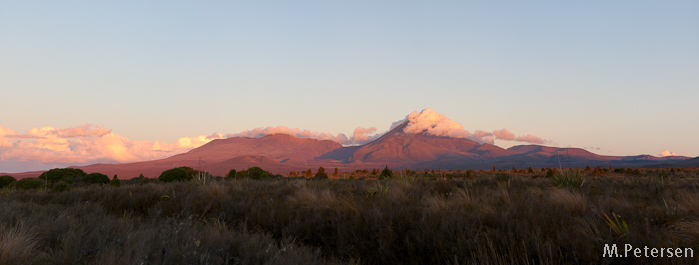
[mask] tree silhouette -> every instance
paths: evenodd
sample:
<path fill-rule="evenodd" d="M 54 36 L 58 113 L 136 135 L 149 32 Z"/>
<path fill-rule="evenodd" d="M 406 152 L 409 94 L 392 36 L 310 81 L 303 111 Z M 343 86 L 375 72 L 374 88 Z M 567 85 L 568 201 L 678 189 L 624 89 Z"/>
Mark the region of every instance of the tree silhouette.
<path fill-rule="evenodd" d="M 231 169 L 227 175 L 226 177 L 230 179 L 234 179 L 237 178 L 237 171 L 235 169 Z"/>
<path fill-rule="evenodd" d="M 392 170 L 388 169 L 388 168 L 386 165 L 385 168 L 381 171 L 380 178 L 386 179 L 390 179 L 393 178 L 393 174 Z"/>
<path fill-rule="evenodd" d="M 321 166 L 322 167 L 319 167 L 318 171 L 315 175 L 316 178 L 323 179 L 327 179 L 328 177 L 329 176 L 325 173 L 325 169 Z"/>
<path fill-rule="evenodd" d="M 118 187 L 121 185 L 121 181 L 118 178 L 116 174 L 113 177 L 113 178 L 109 183 L 111 186 Z M 141 175 L 142 177 L 142 174 Z"/>

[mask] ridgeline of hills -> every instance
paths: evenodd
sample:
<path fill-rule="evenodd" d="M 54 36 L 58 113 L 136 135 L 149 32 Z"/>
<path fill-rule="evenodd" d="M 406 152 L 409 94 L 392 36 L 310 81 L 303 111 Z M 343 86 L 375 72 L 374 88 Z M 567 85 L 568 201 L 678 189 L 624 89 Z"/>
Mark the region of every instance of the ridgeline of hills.
<path fill-rule="evenodd" d="M 189 152 L 158 160 L 118 164 L 97 164 L 77 167 L 88 173 L 99 172 L 111 176 L 116 174 L 123 179 L 138 177 L 141 173 L 148 177 L 158 177 L 162 171 L 176 167 L 186 166 L 207 171 L 214 175 L 224 175 L 231 169 L 246 169 L 253 166 L 258 166 L 273 173 L 285 174 L 292 171 L 315 170 L 321 166 L 328 168 L 337 168 L 342 171 L 387 167 L 399 169 L 490 169 L 528 168 L 562 167 L 582 168 L 588 166 L 623 168 L 694 167 L 699 166 L 699 157 L 695 158 L 680 156 L 656 157 L 648 155 L 630 156 L 606 156 L 595 154 L 580 148 L 561 148 L 536 145 L 519 145 L 506 149 L 490 144 L 482 144 L 466 139 L 435 136 L 424 133 L 413 134 L 404 132 L 407 121 L 373 141 L 359 146 L 343 146 L 333 141 L 302 138 L 282 134 L 265 136 L 261 138 L 246 138 L 238 137 L 214 140 Z M 37 177 L 42 171 L 12 174 L 18 178 Z"/>

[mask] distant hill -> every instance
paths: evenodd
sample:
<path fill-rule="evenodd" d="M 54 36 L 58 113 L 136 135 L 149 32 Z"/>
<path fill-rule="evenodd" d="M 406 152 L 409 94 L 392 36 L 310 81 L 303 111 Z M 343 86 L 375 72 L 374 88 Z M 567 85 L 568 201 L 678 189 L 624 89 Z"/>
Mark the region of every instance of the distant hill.
<path fill-rule="evenodd" d="M 321 166 L 329 169 L 335 167 L 344 171 L 350 170 L 380 168 L 386 165 L 393 168 L 432 169 L 497 169 L 522 168 L 567 167 L 580 168 L 588 166 L 615 167 L 699 167 L 699 159 L 680 156 L 656 157 L 647 155 L 629 156 L 609 156 L 599 155 L 580 148 L 562 148 L 537 145 L 519 145 L 506 149 L 490 144 L 482 144 L 466 139 L 432 135 L 425 132 L 417 133 L 406 133 L 407 120 L 377 139 L 364 145 L 345 147 L 334 141 L 299 138 L 289 135 L 271 135 L 259 138 L 247 138 L 237 137 L 215 140 L 191 151 L 164 159 L 132 163 L 114 164 L 98 164 L 77 167 L 88 173 L 98 172 L 112 176 L 116 174 L 123 179 L 133 178 L 143 174 L 147 177 L 158 177 L 162 171 L 176 167 L 187 166 L 197 169 L 203 169 L 215 175 L 223 176 L 231 169 L 243 170 L 253 166 L 258 166 L 273 173 L 285 173 L 310 169 L 314 171 Z M 28 177 L 37 177 L 42 171 L 10 174 L 19 178 Z"/>

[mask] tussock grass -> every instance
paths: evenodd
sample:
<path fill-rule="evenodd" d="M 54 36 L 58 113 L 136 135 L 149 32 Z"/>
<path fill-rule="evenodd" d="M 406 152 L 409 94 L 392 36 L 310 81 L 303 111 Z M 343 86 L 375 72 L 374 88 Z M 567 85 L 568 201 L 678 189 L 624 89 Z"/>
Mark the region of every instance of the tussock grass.
<path fill-rule="evenodd" d="M 576 213 L 580 213 L 584 212 L 588 207 L 587 201 L 583 195 L 576 191 L 572 191 L 565 189 L 553 189 L 550 194 L 551 200 L 555 203 L 564 206 L 568 211 Z"/>
<path fill-rule="evenodd" d="M 10 227 L 4 225 L 0 226 L 0 264 L 25 264 L 32 263 L 38 243 L 39 243 L 35 235 L 21 224 Z"/>
<path fill-rule="evenodd" d="M 0 198 L 0 251 L 14 248 L 6 247 L 4 242 L 29 242 L 20 246 L 24 254 L 10 256 L 17 260 L 0 260 L 0 264 L 142 264 L 507 264 L 613 264 L 630 262 L 636 264 L 694 264 L 694 259 L 659 260 L 642 258 L 631 261 L 601 257 L 604 244 L 624 242 L 637 246 L 678 247 L 694 247 L 699 251 L 699 195 L 699 186 L 693 184 L 697 179 L 665 177 L 662 185 L 644 176 L 601 176 L 585 183 L 584 189 L 556 185 L 546 178 L 534 178 L 530 175 L 475 172 L 470 179 L 456 174 L 450 179 L 422 175 L 408 181 L 399 177 L 389 180 L 334 179 L 322 180 L 290 179 L 213 179 L 204 186 L 189 182 L 137 184 L 125 180 L 121 187 L 99 186 L 73 187 L 68 191 L 56 193 L 18 190 L 6 190 Z M 372 189 L 376 190 L 373 196 L 367 196 Z M 0 258 L 11 257 L 0 253 Z"/>

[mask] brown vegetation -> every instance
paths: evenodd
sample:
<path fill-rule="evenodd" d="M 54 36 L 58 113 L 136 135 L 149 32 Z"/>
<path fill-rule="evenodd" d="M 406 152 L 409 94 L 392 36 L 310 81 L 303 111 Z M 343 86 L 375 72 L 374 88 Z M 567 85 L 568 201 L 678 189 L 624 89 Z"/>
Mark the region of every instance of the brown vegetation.
<path fill-rule="evenodd" d="M 3 187 L 0 197 L 0 264 L 317 264 L 340 263 L 383 264 L 694 264 L 697 258 L 602 258 L 604 245 L 614 243 L 663 248 L 689 247 L 699 252 L 699 184 L 696 170 L 667 171 L 645 170 L 628 174 L 606 172 L 597 177 L 585 174 L 583 183 L 548 179 L 545 170 L 535 169 L 522 173 L 479 171 L 440 171 L 431 172 L 393 171 L 393 177 L 379 179 L 379 172 L 373 175 L 367 171 L 333 174 L 330 179 L 283 178 L 251 179 L 216 178 L 204 184 L 192 181 L 166 183 L 137 179 L 121 181 L 122 186 L 96 185 L 71 186 L 70 190 L 58 192 L 46 187 L 34 191 Z M 612 227 L 615 221 L 627 223 L 626 230 Z"/>

